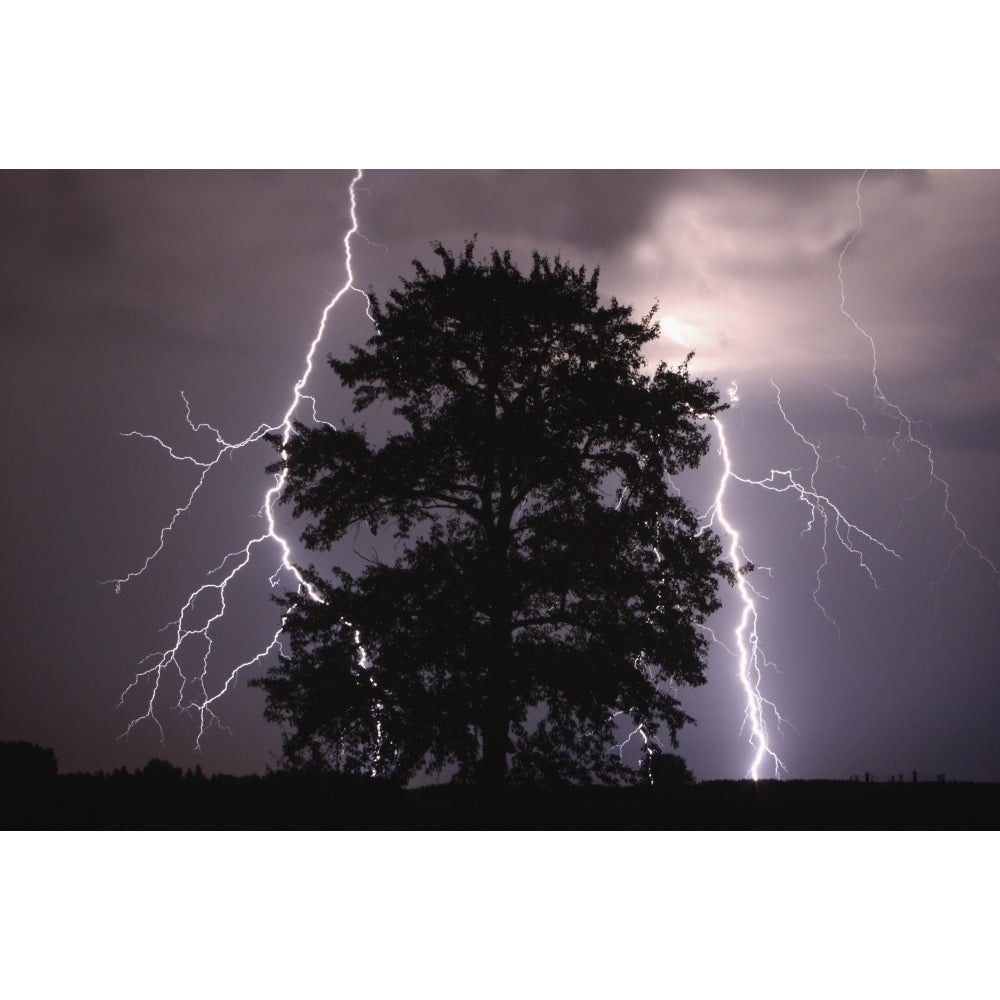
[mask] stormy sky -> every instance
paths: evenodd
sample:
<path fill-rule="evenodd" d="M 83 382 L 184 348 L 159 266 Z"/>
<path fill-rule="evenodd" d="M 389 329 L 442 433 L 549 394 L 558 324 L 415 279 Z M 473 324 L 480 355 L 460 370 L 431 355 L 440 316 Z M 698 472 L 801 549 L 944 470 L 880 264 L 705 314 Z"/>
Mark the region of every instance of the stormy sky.
<path fill-rule="evenodd" d="M 819 525 L 796 497 L 730 482 L 727 513 L 756 569 L 760 644 L 769 662 L 761 688 L 787 722 L 770 737 L 791 778 L 910 773 L 1000 781 L 994 722 L 1000 703 L 995 651 L 1000 634 L 1000 539 L 994 501 L 999 484 L 1000 173 L 979 171 L 859 171 L 370 170 L 358 186 L 359 237 L 352 244 L 356 282 L 384 296 L 436 240 L 456 250 L 475 233 L 482 249 L 509 248 L 524 262 L 532 249 L 601 270 L 601 290 L 644 312 L 657 302 L 663 334 L 649 358 L 677 363 L 694 350 L 693 372 L 738 386 L 739 401 L 724 417 L 736 474 L 755 480 L 786 468 L 808 478 L 819 448 L 818 486 L 852 522 L 898 554 L 861 544 L 864 567 L 830 535 L 825 567 Z M 165 738 L 147 721 L 118 739 L 150 694 L 142 685 L 115 707 L 143 657 L 165 647 L 164 629 L 221 558 L 255 534 L 271 448 L 257 444 L 219 466 L 145 574 L 120 589 L 101 583 L 139 569 L 199 472 L 129 430 L 158 435 L 180 453 L 210 458 L 213 434 L 186 427 L 183 390 L 193 417 L 234 441 L 283 415 L 322 310 L 345 279 L 343 248 L 351 171 L 136 171 L 8 171 L 0 175 L 6 449 L 8 507 L 3 523 L 5 692 L 0 708 L 0 735 L 54 747 L 63 771 L 136 767 L 155 755 L 208 771 L 253 772 L 275 763 L 279 732 L 262 720 L 263 694 L 246 688 L 252 667 L 217 706 L 225 730 L 213 726 L 194 753 L 194 720 L 160 706 Z M 698 725 L 682 733 L 681 750 L 698 778 L 743 777 L 751 760 L 735 659 L 716 647 L 705 687 L 680 693 Z M 267 579 L 277 563 L 273 551 L 259 557 L 229 599 L 231 625 L 219 632 L 210 676 L 218 684 L 275 629 Z M 319 354 L 340 356 L 368 334 L 362 296 L 351 294 L 333 312 Z M 350 401 L 327 366 L 319 363 L 309 384 L 326 419 L 351 418 Z M 708 508 L 722 467 L 714 446 L 700 469 L 677 483 L 699 510 Z M 725 641 L 739 611 L 733 593 L 713 625 Z M 876 404 L 877 389 L 913 423 Z"/>

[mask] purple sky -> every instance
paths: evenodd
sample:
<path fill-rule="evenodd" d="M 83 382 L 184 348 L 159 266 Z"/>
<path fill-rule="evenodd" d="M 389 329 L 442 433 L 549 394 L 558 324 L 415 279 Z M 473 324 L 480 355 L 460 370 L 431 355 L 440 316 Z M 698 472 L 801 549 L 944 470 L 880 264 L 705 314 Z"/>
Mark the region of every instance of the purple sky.
<path fill-rule="evenodd" d="M 760 642 L 770 662 L 761 687 L 790 725 L 770 735 L 791 777 L 842 777 L 866 771 L 1000 780 L 995 724 L 1000 698 L 995 652 L 1000 635 L 1000 534 L 994 514 L 999 479 L 1000 174 L 988 172 L 868 173 L 861 184 L 861 233 L 856 199 L 861 172 L 372 171 L 359 187 L 355 277 L 383 295 L 437 239 L 456 249 L 475 232 L 482 246 L 540 251 L 601 269 L 601 289 L 644 312 L 658 300 L 664 335 L 650 359 L 676 361 L 695 350 L 694 372 L 739 384 L 740 403 L 724 417 L 737 475 L 761 480 L 773 468 L 810 470 L 814 455 L 781 419 L 772 382 L 780 386 L 785 413 L 823 455 L 816 485 L 854 522 L 900 554 L 864 549 L 878 589 L 849 554 L 831 546 L 819 597 L 831 623 L 811 596 L 823 554 L 803 503 L 732 482 L 727 512 L 757 570 Z M 183 389 L 195 420 L 211 422 L 230 440 L 281 419 L 323 307 L 344 280 L 343 245 L 351 172 L 7 172 L 0 175 L 3 218 L 0 305 L 4 319 L 8 515 L 3 521 L 5 692 L 0 707 L 0 737 L 52 745 L 64 771 L 141 765 L 152 755 L 211 771 L 260 771 L 279 747 L 278 732 L 262 721 L 263 695 L 241 683 L 217 705 L 228 732 L 212 729 L 195 755 L 193 722 L 164 708 L 165 746 L 149 722 L 115 740 L 144 705 L 137 693 L 115 708 L 142 657 L 164 647 L 163 628 L 209 569 L 253 534 L 272 449 L 258 444 L 218 468 L 151 568 L 119 593 L 98 583 L 139 568 L 198 472 L 126 431 L 156 434 L 185 454 L 210 455 L 211 434 L 192 435 L 184 422 Z M 682 734 L 681 749 L 698 778 L 743 777 L 751 760 L 734 658 L 716 648 L 705 687 L 680 694 L 699 725 Z M 232 627 L 220 634 L 211 668 L 218 682 L 276 627 L 266 579 L 277 563 L 272 549 L 230 596 Z M 890 446 L 896 426 L 874 408 L 871 346 L 841 309 L 840 262 L 846 309 L 876 344 L 881 391 L 917 422 L 912 432 L 933 449 L 934 472 L 917 444 Z M 320 356 L 368 336 L 361 296 L 349 295 L 332 316 Z M 350 417 L 349 400 L 322 363 L 309 384 L 328 420 Z M 714 447 L 701 469 L 678 484 L 700 509 L 709 505 L 720 466 Z M 945 512 L 945 481 L 952 511 L 983 559 L 964 544 Z M 729 597 L 716 628 L 724 638 L 739 608 Z"/>

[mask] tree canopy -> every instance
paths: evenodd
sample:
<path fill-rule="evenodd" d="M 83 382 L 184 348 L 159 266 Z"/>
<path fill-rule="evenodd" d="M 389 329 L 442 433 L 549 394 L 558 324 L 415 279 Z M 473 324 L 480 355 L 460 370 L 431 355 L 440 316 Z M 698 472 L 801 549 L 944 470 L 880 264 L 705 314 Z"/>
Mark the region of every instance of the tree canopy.
<path fill-rule="evenodd" d="M 416 773 L 454 767 L 457 778 L 501 785 L 509 781 L 619 781 L 627 774 L 613 746 L 635 730 L 654 747 L 663 729 L 676 748 L 678 729 L 693 720 L 680 708 L 678 686 L 703 684 L 708 640 L 698 626 L 717 608 L 719 579 L 733 579 L 718 542 L 671 485 L 670 476 L 697 464 L 708 449 L 707 419 L 724 408 L 712 383 L 691 377 L 687 365 L 647 367 L 642 349 L 659 334 L 654 311 L 636 320 L 630 307 L 598 297 L 598 274 L 534 253 L 530 271 L 522 274 L 508 250 L 477 259 L 474 240 L 459 255 L 435 244 L 439 270 L 414 261 L 415 275 L 381 302 L 371 294 L 375 335 L 329 365 L 353 395 L 355 413 L 389 403 L 399 425 L 380 444 L 370 441 L 364 426 L 297 425 L 272 471 L 288 477 L 282 498 L 304 522 L 305 547 L 322 552 L 360 528 L 374 534 L 379 554 L 361 572 L 302 570 L 315 595 L 302 590 L 280 597 L 289 649 L 256 683 L 267 693 L 266 718 L 282 725 L 285 762 L 405 780 Z"/>

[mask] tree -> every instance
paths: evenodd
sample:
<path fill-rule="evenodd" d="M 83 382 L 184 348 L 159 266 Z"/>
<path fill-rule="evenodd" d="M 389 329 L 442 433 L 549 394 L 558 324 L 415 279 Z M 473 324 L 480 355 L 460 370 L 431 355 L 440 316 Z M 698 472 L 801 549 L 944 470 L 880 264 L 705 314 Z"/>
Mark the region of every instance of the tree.
<path fill-rule="evenodd" d="M 151 758 L 139 774 L 145 782 L 153 784 L 177 784 L 183 779 L 184 775 L 182 768 L 176 766 L 165 760 L 157 758 Z"/>
<path fill-rule="evenodd" d="M 414 260 L 415 274 L 382 303 L 370 296 L 376 334 L 330 366 L 354 395 L 355 413 L 388 402 L 400 426 L 379 445 L 369 441 L 364 427 L 297 426 L 270 470 L 288 477 L 281 500 L 307 521 L 301 537 L 309 550 L 328 550 L 349 532 L 369 530 L 378 544 L 391 531 L 394 562 L 375 559 L 357 576 L 337 568 L 327 580 L 313 566 L 302 572 L 312 590 L 279 597 L 291 651 L 256 682 L 267 694 L 266 718 L 282 725 L 285 762 L 405 779 L 455 764 L 458 778 L 499 786 L 511 781 L 619 781 L 627 770 L 611 749 L 624 721 L 650 741 L 664 725 L 673 746 L 688 717 L 675 696 L 676 686 L 703 684 L 707 641 L 699 626 L 718 606 L 718 581 L 733 579 L 718 542 L 671 486 L 668 477 L 697 464 L 709 446 L 705 420 L 724 408 L 712 384 L 689 376 L 687 364 L 647 370 L 641 349 L 659 334 L 653 311 L 636 322 L 629 307 L 598 299 L 598 274 L 535 254 L 530 272 L 522 275 L 508 251 L 477 260 L 473 240 L 459 256 L 435 244 L 442 270 L 433 272 Z"/>
<path fill-rule="evenodd" d="M 650 785 L 661 791 L 668 791 L 694 784 L 695 779 L 693 774 L 682 757 L 676 754 L 663 752 L 654 744 L 649 744 L 644 747 L 644 756 L 642 767 L 645 776 Z"/>
<path fill-rule="evenodd" d="M 53 749 L 24 741 L 0 741 L 0 782 L 37 782 L 51 780 L 58 775 L 58 763 Z"/>

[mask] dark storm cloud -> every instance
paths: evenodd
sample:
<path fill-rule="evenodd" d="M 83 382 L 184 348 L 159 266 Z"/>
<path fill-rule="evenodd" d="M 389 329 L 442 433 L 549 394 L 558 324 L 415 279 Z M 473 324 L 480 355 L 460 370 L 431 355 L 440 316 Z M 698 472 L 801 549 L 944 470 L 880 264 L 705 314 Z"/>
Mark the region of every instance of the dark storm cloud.
<path fill-rule="evenodd" d="M 421 242 L 469 238 L 476 232 L 499 242 L 498 249 L 504 249 L 503 240 L 528 240 L 542 253 L 553 254 L 566 245 L 581 247 L 591 254 L 611 253 L 643 223 L 651 206 L 685 184 L 684 175 L 675 172 L 570 170 L 564 171 L 484 170 L 480 171 L 372 171 L 364 181 L 372 196 L 364 205 L 364 230 L 375 239 L 403 239 Z"/>
<path fill-rule="evenodd" d="M 995 320 L 1000 304 L 1000 179 L 993 173 L 934 174 L 919 192 L 892 187 L 875 194 L 870 214 L 871 225 L 859 239 L 858 255 L 864 268 L 857 275 L 859 303 L 869 302 L 873 330 L 886 326 L 889 360 L 905 372 L 918 372 L 925 363 L 929 374 L 944 374 L 959 380 L 980 376 L 992 377 L 999 359 Z"/>
<path fill-rule="evenodd" d="M 502 249 L 513 243 L 529 245 L 550 256 L 569 247 L 587 256 L 587 266 L 605 265 L 642 231 L 650 227 L 665 205 L 695 195 L 718 202 L 725 222 L 738 227 L 747 214 L 779 230 L 787 223 L 787 213 L 805 211 L 847 182 L 856 183 L 858 172 L 816 170 L 791 172 L 756 171 L 582 170 L 560 171 L 498 170 L 372 171 L 366 174 L 361 201 L 365 232 L 375 240 L 411 242 L 424 249 L 432 239 L 456 245 L 476 232 Z M 769 212 L 762 205 L 765 198 L 780 202 L 781 213 Z M 755 255 L 740 254 L 739 264 L 753 267 Z"/>
<path fill-rule="evenodd" d="M 990 320 L 1000 304 L 995 273 L 1000 255 L 997 177 L 985 173 L 909 175 L 880 172 L 866 175 L 861 187 L 862 217 L 859 229 L 855 194 L 860 174 L 715 174 L 663 207 L 635 237 L 625 264 L 614 272 L 633 298 L 657 290 L 664 316 L 674 316 L 687 335 L 672 338 L 676 347 L 693 347 L 701 365 L 727 379 L 756 371 L 763 376 L 807 376 L 820 365 L 828 381 L 853 379 L 864 366 L 871 368 L 871 348 L 841 312 L 840 262 L 842 257 L 846 309 L 875 340 L 879 369 L 888 381 L 932 379 L 938 382 L 939 405 L 942 372 L 963 382 L 953 398 L 974 394 L 985 404 L 998 354 Z M 969 385 L 965 377 L 975 375 L 981 384 Z"/>
<path fill-rule="evenodd" d="M 87 321 L 95 332 L 103 327 L 96 314 L 109 307 L 138 320 L 129 333 L 148 337 L 151 323 L 172 337 L 239 343 L 252 349 L 261 336 L 298 332 L 298 315 L 290 325 L 286 312 L 296 293 L 316 293 L 317 257 L 328 265 L 323 277 L 338 270 L 337 254 L 347 215 L 342 193 L 327 174 L 205 171 L 66 171 L 48 173 L 8 172 L 0 176 L 5 233 L 0 291 L 4 302 L 27 322 L 73 317 L 76 325 Z M 50 325 L 48 335 L 72 334 L 73 326 Z M 7 333 L 17 333 L 16 316 L 8 318 Z"/>

